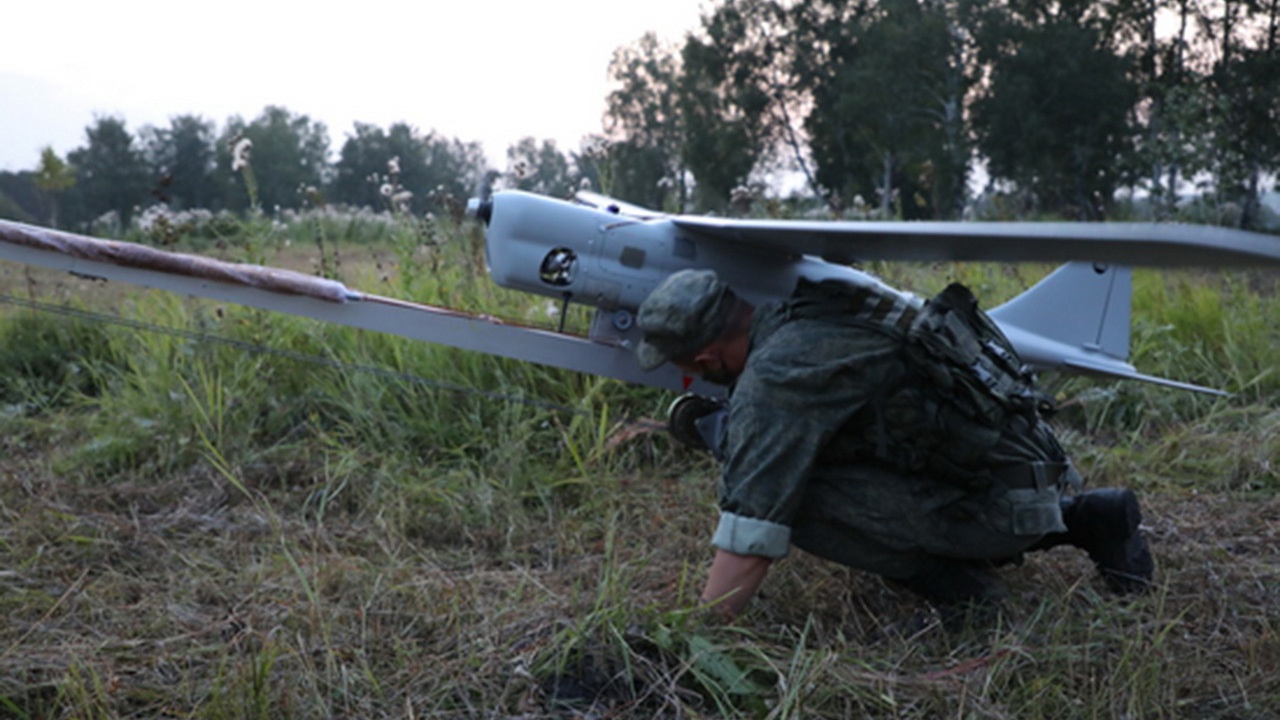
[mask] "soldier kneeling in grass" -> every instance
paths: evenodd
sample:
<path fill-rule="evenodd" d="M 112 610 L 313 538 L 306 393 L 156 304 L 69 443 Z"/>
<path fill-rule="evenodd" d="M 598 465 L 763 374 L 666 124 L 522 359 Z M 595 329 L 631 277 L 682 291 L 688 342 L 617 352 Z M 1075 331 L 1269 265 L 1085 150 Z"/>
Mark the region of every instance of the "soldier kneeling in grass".
<path fill-rule="evenodd" d="M 1131 489 L 1086 490 L 1045 420 L 1053 405 L 1035 386 L 1012 347 L 966 289 L 955 284 L 928 302 L 886 288 L 802 281 L 788 301 L 752 307 L 709 270 L 685 270 L 668 277 L 641 305 L 637 320 L 645 335 L 637 350 L 641 366 L 651 369 L 668 361 L 709 381 L 732 386 L 727 402 L 686 395 L 672 407 L 671 428 L 676 437 L 709 450 L 722 462 L 721 517 L 712 542 L 716 550 L 702 598 L 730 616 L 741 611 L 759 588 L 772 562 L 786 555 L 791 545 L 823 558 L 891 579 L 924 596 L 947 617 L 997 607 L 1002 594 L 989 569 L 1018 560 L 1028 551 L 1070 545 L 1085 550 L 1113 591 L 1132 594 L 1149 588 L 1154 563 L 1140 526 L 1140 505 Z"/>

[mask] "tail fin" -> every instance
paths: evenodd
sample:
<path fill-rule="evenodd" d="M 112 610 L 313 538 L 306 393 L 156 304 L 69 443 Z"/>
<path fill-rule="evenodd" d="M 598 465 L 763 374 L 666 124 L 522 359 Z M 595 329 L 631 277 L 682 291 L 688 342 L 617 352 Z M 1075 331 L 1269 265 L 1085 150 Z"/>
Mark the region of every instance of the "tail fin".
<path fill-rule="evenodd" d="M 1074 262 L 1063 265 L 1025 292 L 988 313 L 1003 327 L 1014 326 L 1042 338 L 1091 355 L 1100 354 L 1112 359 L 1125 360 L 1129 355 L 1131 272 L 1129 267 L 1099 265 L 1083 262 Z M 1027 361 L 1039 365 L 1032 347 Z"/>
<path fill-rule="evenodd" d="M 1220 395 L 1228 395 L 1222 391 L 1140 373 L 1128 362 L 1132 282 L 1130 267 L 1074 262 L 1062 266 L 1025 292 L 989 312 L 1028 364 L 1043 369 L 1059 369 L 1150 382 L 1174 388 Z"/>

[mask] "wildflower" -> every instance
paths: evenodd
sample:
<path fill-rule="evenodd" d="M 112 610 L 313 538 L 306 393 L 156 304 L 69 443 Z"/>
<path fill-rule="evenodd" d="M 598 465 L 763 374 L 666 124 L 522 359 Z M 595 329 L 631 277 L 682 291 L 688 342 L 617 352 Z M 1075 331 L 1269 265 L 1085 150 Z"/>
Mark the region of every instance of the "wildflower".
<path fill-rule="evenodd" d="M 393 156 L 387 163 L 389 174 L 394 176 L 400 174 L 400 162 L 398 156 Z"/>
<path fill-rule="evenodd" d="M 238 136 L 234 140 L 232 147 L 232 163 L 231 167 L 233 171 L 238 171 L 248 166 L 252 147 L 252 143 L 251 139 L 242 136 Z"/>
<path fill-rule="evenodd" d="M 583 145 L 583 154 L 588 157 L 597 158 L 602 157 L 608 152 L 610 145 L 609 141 L 603 138 L 596 137 Z"/>
<path fill-rule="evenodd" d="M 730 195 L 730 205 L 737 214 L 742 215 L 748 214 L 754 201 L 754 194 L 750 187 L 743 185 L 738 185 L 731 190 Z"/>
<path fill-rule="evenodd" d="M 592 190 L 593 185 L 591 179 L 587 177 L 583 177 L 580 182 L 579 185 L 580 190 L 587 191 Z"/>
<path fill-rule="evenodd" d="M 380 194 L 384 197 L 390 198 L 394 191 L 394 187 L 389 183 L 383 183 L 379 189 Z"/>

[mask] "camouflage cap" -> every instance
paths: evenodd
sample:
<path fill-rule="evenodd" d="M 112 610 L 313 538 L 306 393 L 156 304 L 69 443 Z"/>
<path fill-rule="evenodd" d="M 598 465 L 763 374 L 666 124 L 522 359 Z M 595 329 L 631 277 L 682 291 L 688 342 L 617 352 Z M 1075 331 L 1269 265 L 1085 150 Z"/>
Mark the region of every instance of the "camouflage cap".
<path fill-rule="evenodd" d="M 636 319 L 644 335 L 637 349 L 637 359 L 643 369 L 650 370 L 672 359 L 690 356 L 716 339 L 727 327 L 736 304 L 736 297 L 727 284 L 719 280 L 712 270 L 682 270 L 671 275 L 655 288 L 641 305 Z"/>

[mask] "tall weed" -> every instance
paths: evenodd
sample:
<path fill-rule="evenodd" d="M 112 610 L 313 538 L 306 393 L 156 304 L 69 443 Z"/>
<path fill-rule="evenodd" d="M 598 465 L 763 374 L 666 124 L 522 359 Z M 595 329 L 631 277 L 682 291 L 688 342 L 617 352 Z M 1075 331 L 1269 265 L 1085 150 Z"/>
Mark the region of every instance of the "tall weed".
<path fill-rule="evenodd" d="M 1280 711 L 1276 528 L 1280 427 L 1273 365 L 1277 292 L 1262 276 L 1143 272 L 1136 275 L 1133 361 L 1141 371 L 1233 391 L 1226 400 L 1147 385 L 1076 378 L 1053 381 L 1063 439 L 1094 482 L 1140 486 L 1159 568 L 1156 593 L 1121 603 L 1104 594 L 1087 559 L 1061 549 L 1004 571 L 1011 612 L 993 628 L 945 634 L 928 608 L 889 583 L 796 554 L 773 570 L 761 596 L 736 627 L 710 621 L 697 601 L 716 512 L 714 464 L 655 432 L 667 394 L 555 370 L 251 310 L 151 293 L 108 296 L 123 317 L 180 334 L 12 317 L 0 322 L 0 385 L 5 391 L 0 436 L 0 603 L 11 622 L 0 630 L 0 715 L 38 717 L 808 717 L 930 718 L 1269 717 Z M 330 268 L 352 286 L 507 317 L 555 322 L 543 301 L 497 289 L 484 277 L 475 232 L 446 218 L 380 225 L 318 214 L 311 229 L 247 220 L 219 251 L 277 257 L 305 268 L 320 232 Z M 970 284 L 988 307 L 1019 292 L 1049 268 L 941 264 L 876 266 L 890 281 L 930 294 L 954 279 Z"/>

